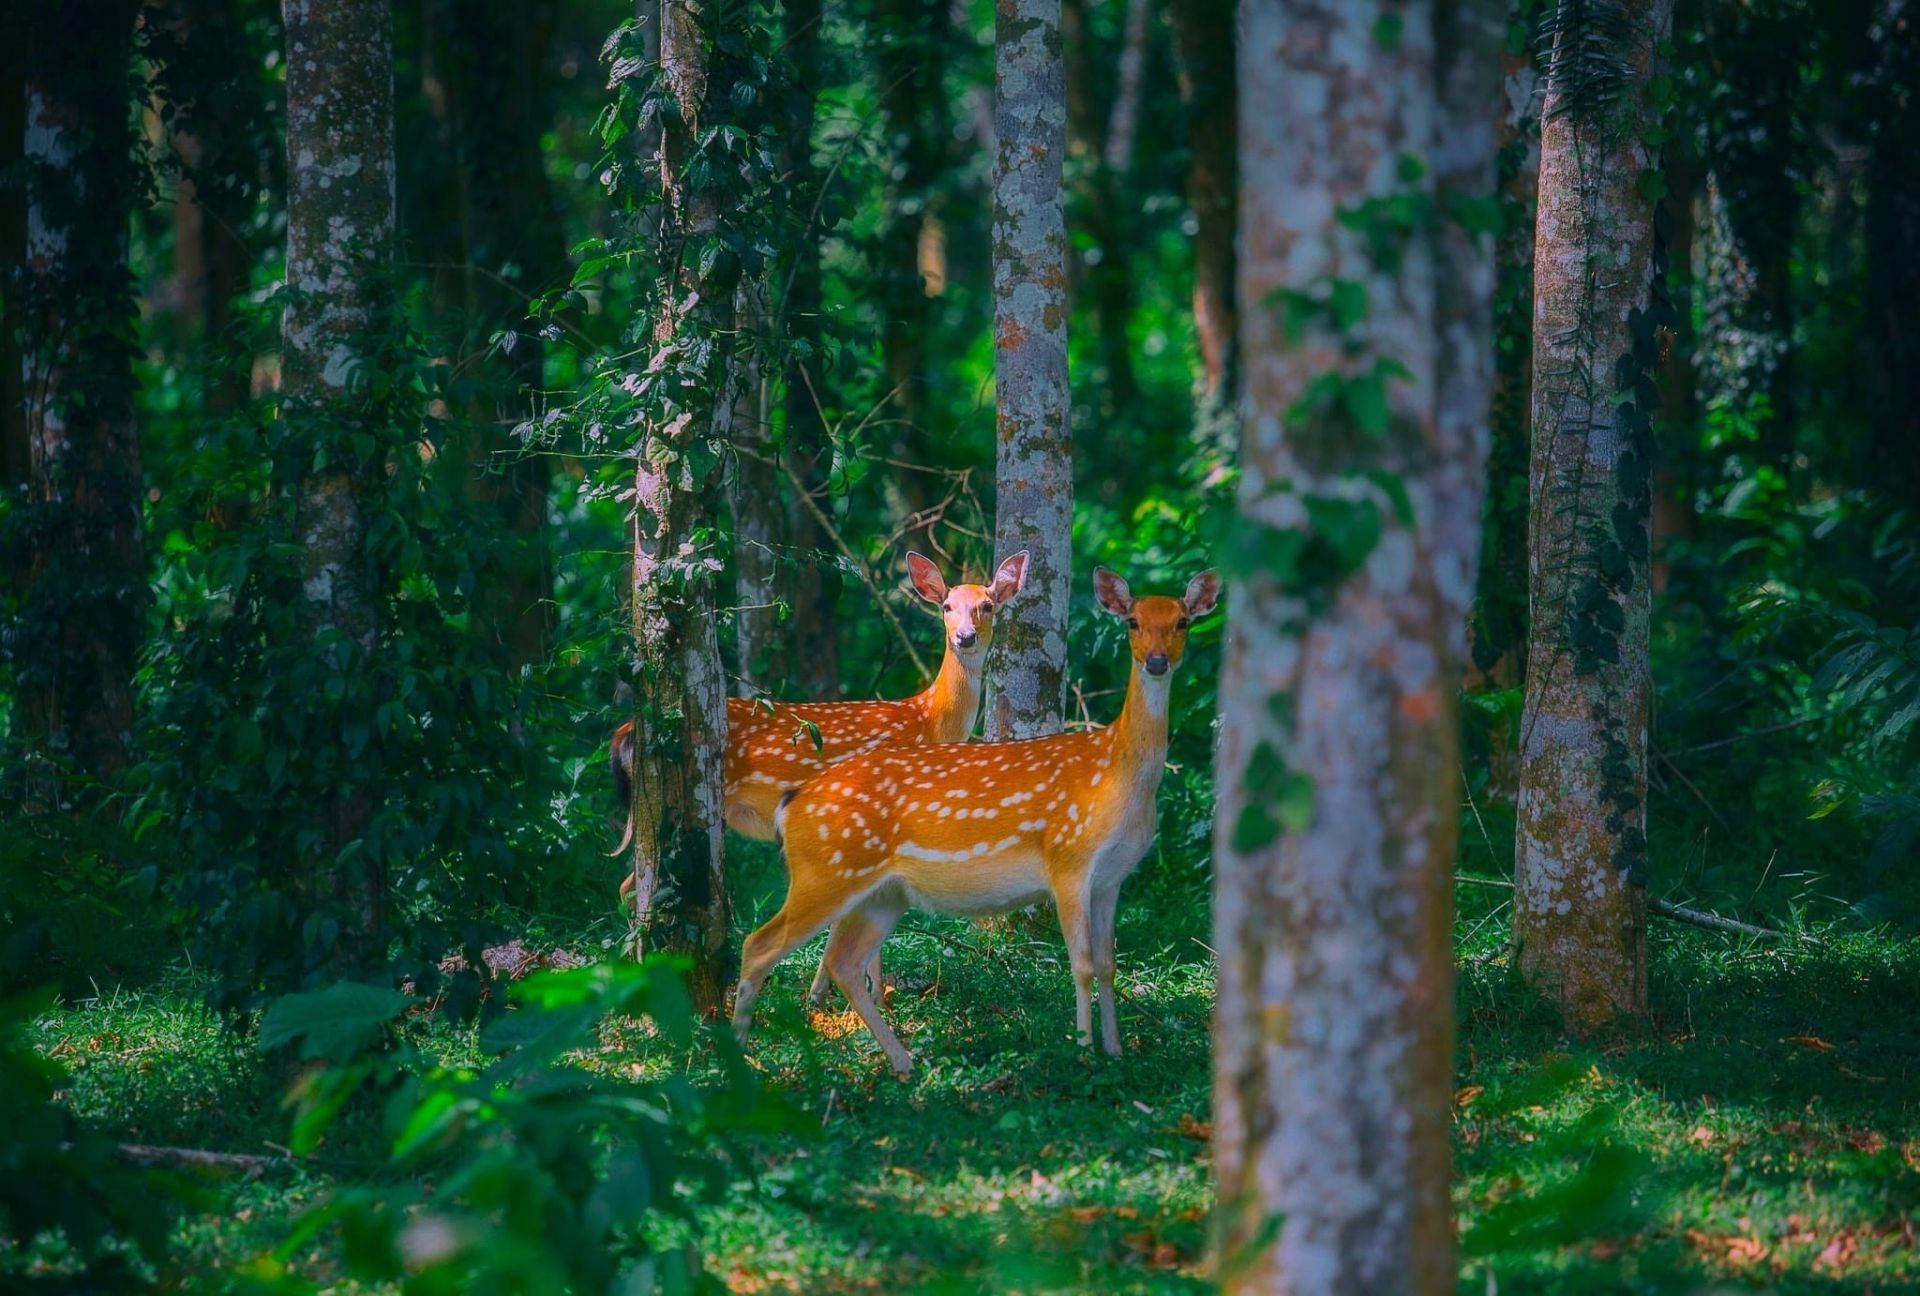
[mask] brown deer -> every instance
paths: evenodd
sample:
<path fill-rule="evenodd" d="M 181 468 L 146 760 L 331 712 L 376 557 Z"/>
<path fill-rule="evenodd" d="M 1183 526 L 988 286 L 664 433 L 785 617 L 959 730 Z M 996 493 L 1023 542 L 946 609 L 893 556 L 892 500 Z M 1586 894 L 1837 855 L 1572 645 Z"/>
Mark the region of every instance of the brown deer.
<path fill-rule="evenodd" d="M 907 558 L 910 581 L 920 596 L 940 608 L 945 628 L 945 647 L 940 668 L 928 689 L 900 700 L 794 703 L 734 698 L 727 699 L 728 734 L 724 762 L 724 810 L 727 826 L 747 837 L 766 841 L 774 836 L 774 813 L 781 796 L 832 765 L 884 745 L 914 746 L 964 742 L 973 730 L 981 695 L 981 668 L 992 639 L 995 612 L 1023 587 L 1029 556 L 1022 550 L 1000 563 L 990 584 L 947 585 L 935 563 L 914 551 Z M 617 728 L 610 742 L 610 757 L 620 804 L 631 807 L 635 727 L 629 721 Z M 825 997 L 827 977 L 823 967 L 810 994 L 817 1003 Z M 631 872 L 620 885 L 620 903 L 625 906 L 635 885 Z M 632 841 L 631 816 L 615 855 L 622 853 Z M 870 969 L 876 990 L 880 984 L 877 960 Z"/>
<path fill-rule="evenodd" d="M 837 764 L 782 798 L 775 818 L 789 873 L 789 892 L 781 911 L 746 939 L 733 1019 L 744 1043 L 755 1000 L 769 972 L 784 956 L 827 926 L 833 926 L 822 964 L 876 1037 L 897 1074 L 907 1075 L 913 1059 L 882 1016 L 860 975 L 908 907 L 967 916 L 1001 913 L 1050 896 L 1057 908 L 1076 984 L 1076 1028 L 1082 1045 L 1091 1045 L 1091 994 L 1098 983 L 1103 1049 L 1112 1056 L 1120 1052 L 1114 995 L 1114 926 L 1119 890 L 1156 835 L 1156 794 L 1165 768 L 1171 675 L 1182 659 L 1191 622 L 1213 611 L 1220 584 L 1211 570 L 1193 577 L 1182 597 L 1133 598 L 1124 579 L 1101 567 L 1094 581 L 1100 605 L 1127 624 L 1132 661 L 1125 703 L 1112 726 L 1018 742 L 882 749 Z"/>

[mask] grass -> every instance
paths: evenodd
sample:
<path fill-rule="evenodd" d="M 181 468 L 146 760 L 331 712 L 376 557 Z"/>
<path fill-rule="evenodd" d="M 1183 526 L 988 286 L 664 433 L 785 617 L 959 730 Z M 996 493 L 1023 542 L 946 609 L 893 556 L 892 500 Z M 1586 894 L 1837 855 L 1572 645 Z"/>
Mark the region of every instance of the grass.
<path fill-rule="evenodd" d="M 775 1094 L 810 1114 L 811 1137 L 766 1139 L 753 1148 L 750 1177 L 704 1216 L 710 1268 L 739 1292 L 1176 1292 L 1205 1290 L 1211 964 L 1195 882 L 1174 883 L 1164 864 L 1122 908 L 1123 1057 L 1115 1063 L 1071 1044 L 1072 985 L 1050 919 L 1016 919 L 990 930 L 914 915 L 888 948 L 889 1013 L 921 1063 L 911 1083 L 897 1083 L 852 1013 L 800 1009 L 818 943 L 783 964 L 765 995 L 752 1053 Z M 1664 924 L 1654 929 L 1654 1014 L 1643 1026 L 1601 1043 L 1572 1043 L 1501 966 L 1505 892 L 1463 887 L 1455 1204 L 1462 1233 L 1462 1292 L 1693 1292 L 1720 1286 L 1794 1293 L 1920 1290 L 1920 1089 L 1911 1013 L 1920 999 L 1920 943 L 1834 929 L 1774 948 Z M 275 1085 L 254 1056 L 194 1007 L 195 983 L 178 975 L 144 988 L 69 1002 L 42 1023 L 43 1047 L 72 1069 L 71 1106 L 126 1141 L 269 1152 L 285 1128 Z M 380 1161 L 372 1116 L 341 1128 L 318 1160 L 219 1185 L 219 1207 L 181 1223 L 178 1262 L 184 1272 L 229 1266 L 277 1241 L 299 1210 Z M 743 929 L 779 897 L 774 869 L 762 858 L 746 876 Z M 426 1027 L 439 1049 L 470 1049 L 467 1032 Z M 575 932 L 574 948 L 593 948 L 607 931 Z M 332 1272 L 324 1246 L 308 1262 L 317 1277 Z"/>

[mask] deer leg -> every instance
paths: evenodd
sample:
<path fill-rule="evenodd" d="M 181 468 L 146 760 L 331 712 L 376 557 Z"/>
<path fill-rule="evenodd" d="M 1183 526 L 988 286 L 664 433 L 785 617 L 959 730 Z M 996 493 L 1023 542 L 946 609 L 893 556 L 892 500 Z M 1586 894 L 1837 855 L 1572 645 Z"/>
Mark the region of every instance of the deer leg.
<path fill-rule="evenodd" d="M 1076 991 L 1076 1036 L 1082 1047 L 1090 1047 L 1092 1040 L 1091 1004 L 1094 977 L 1093 947 L 1088 898 L 1081 886 L 1070 883 L 1056 893 L 1056 904 L 1062 931 L 1068 950 Z"/>
<path fill-rule="evenodd" d="M 1090 913 L 1093 961 L 1099 1000 L 1103 1051 L 1109 1056 L 1119 1057 L 1122 1051 L 1117 1022 L 1117 994 L 1115 986 L 1115 922 L 1118 899 L 1118 887 L 1109 893 L 1097 892 L 1090 899 Z"/>
<path fill-rule="evenodd" d="M 825 1003 L 832 982 L 826 954 L 824 950 L 807 998 L 812 1005 L 819 1006 Z M 865 976 L 873 994 L 881 1000 L 885 999 L 885 988 L 881 970 L 880 953 L 877 947 L 865 970 Z"/>
<path fill-rule="evenodd" d="M 823 961 L 830 973 L 885 1052 L 897 1076 L 905 1080 L 911 1070 L 913 1058 L 883 1016 L 866 983 L 866 975 L 880 947 L 906 909 L 904 899 L 894 894 L 873 897 L 835 924 Z"/>
<path fill-rule="evenodd" d="M 823 950 L 814 978 L 808 992 L 807 999 L 814 1006 L 824 1005 L 831 982 L 826 952 Z"/>
<path fill-rule="evenodd" d="M 750 1026 L 752 1007 L 770 971 L 781 959 L 829 925 L 846 908 L 859 901 L 859 895 L 836 894 L 832 889 L 808 887 L 800 880 L 807 875 L 790 871 L 789 894 L 780 911 L 748 937 L 743 945 L 741 973 L 736 992 L 733 1020 L 736 1035 L 743 1044 Z"/>

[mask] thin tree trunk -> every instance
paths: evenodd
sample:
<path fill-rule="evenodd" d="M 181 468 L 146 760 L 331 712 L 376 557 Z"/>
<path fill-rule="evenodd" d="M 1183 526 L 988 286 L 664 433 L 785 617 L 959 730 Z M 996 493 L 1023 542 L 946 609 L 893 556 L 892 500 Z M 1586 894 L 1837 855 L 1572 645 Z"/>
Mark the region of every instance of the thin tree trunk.
<path fill-rule="evenodd" d="M 131 206 L 138 190 L 129 78 L 135 6 L 126 0 L 86 0 L 69 5 L 28 7 L 25 27 L 25 265 L 20 357 L 30 491 L 24 598 L 10 637 L 18 690 L 15 724 L 31 750 L 83 776 L 111 777 L 127 765 L 132 751 L 134 667 L 144 635 L 145 590 L 141 470 L 133 401 L 134 286 L 127 260 Z"/>
<path fill-rule="evenodd" d="M 1062 15 L 1068 145 L 1074 179 L 1071 224 L 1082 232 L 1089 247 L 1069 260 L 1071 297 L 1089 299 L 1101 369 L 1094 384 L 1097 425 L 1103 428 L 1133 411 L 1138 396 L 1128 337 L 1132 306 L 1129 222 L 1121 189 L 1132 160 L 1133 122 L 1137 117 L 1145 52 L 1147 0 L 1129 0 L 1119 53 L 1116 92 L 1105 113 L 1094 90 L 1093 60 L 1099 46 L 1089 26 L 1088 0 L 1063 0 Z"/>
<path fill-rule="evenodd" d="M 696 532 L 710 531 L 716 470 L 701 465 L 718 461 L 702 444 L 728 441 L 738 376 L 724 357 L 720 387 L 669 423 L 649 427 L 636 467 L 631 607 L 637 654 L 637 732 L 645 736 L 636 753 L 633 805 L 637 938 L 645 947 L 684 954 L 691 960 L 690 991 L 702 1011 L 716 1011 L 724 1001 L 728 915 L 723 860 L 722 757 L 726 739 L 725 686 L 715 625 L 714 573 L 719 564 L 710 549 L 695 547 Z M 662 73 L 679 107 L 662 122 L 659 161 L 664 191 L 663 236 L 681 243 L 712 237 L 719 219 L 710 191 L 685 182 L 695 124 L 709 105 L 728 103 L 729 88 L 716 83 L 706 62 L 702 12 L 684 0 L 668 0 L 660 7 Z M 733 283 L 701 278 L 697 258 L 662 258 L 681 267 L 671 301 L 691 304 L 691 314 L 666 314 L 655 339 L 662 344 L 691 329 L 720 344 L 732 330 Z"/>
<path fill-rule="evenodd" d="M 22 345 L 28 316 L 24 312 L 27 281 L 27 208 L 25 184 L 0 184 L 0 488 L 11 498 L 28 490 L 31 478 L 31 440 L 26 412 L 26 392 Z M 19 175 L 25 158 L 27 47 L 25 40 L 11 40 L 0 46 L 0 175 Z M 27 567 L 24 562 L 7 572 L 17 592 L 26 590 Z"/>
<path fill-rule="evenodd" d="M 1536 240 L 1530 542 L 1532 622 L 1523 719 L 1513 932 L 1521 971 L 1561 1005 L 1570 1024 L 1582 1029 L 1646 1010 L 1646 760 L 1652 691 L 1649 673 L 1651 432 L 1657 370 L 1653 289 L 1653 208 L 1639 178 L 1655 161 L 1641 141 L 1655 118 L 1648 85 L 1656 48 L 1669 34 L 1672 0 L 1623 0 L 1614 10 L 1623 21 L 1611 54 L 1633 70 L 1617 101 L 1597 103 L 1561 50 L 1596 32 L 1561 32 L 1548 71 Z"/>
<path fill-rule="evenodd" d="M 1468 671 L 1469 686 L 1503 692 L 1521 686 L 1527 643 L 1527 503 L 1531 416 L 1533 249 L 1539 170 L 1539 84 L 1529 0 L 1521 0 L 1511 18 L 1526 31 L 1523 49 L 1505 52 L 1499 120 L 1499 193 L 1503 221 L 1496 244 L 1496 336 L 1489 497 L 1481 564 L 1488 577 L 1481 581 L 1471 631 Z M 1512 725 L 1497 719 L 1488 730 L 1489 779 L 1486 795 L 1491 803 L 1511 808 L 1518 795 L 1519 755 Z"/>
<path fill-rule="evenodd" d="M 735 316 L 739 338 L 748 344 L 736 362 L 740 378 L 733 397 L 732 432 L 737 452 L 731 463 L 730 481 L 736 605 L 734 613 L 738 675 L 750 688 L 759 693 L 783 691 L 791 656 L 785 649 L 790 637 L 779 616 L 788 583 L 781 578 L 792 562 L 786 543 L 788 514 L 780 487 L 784 474 L 778 466 L 771 422 L 771 381 L 751 340 L 764 335 L 769 325 L 764 291 L 759 284 L 743 282 L 735 296 Z"/>
<path fill-rule="evenodd" d="M 1222 1288 L 1244 1293 L 1451 1293 L 1455 1285 L 1448 1194 L 1452 1040 L 1451 878 L 1458 824 L 1457 692 L 1466 612 L 1474 580 L 1491 374 L 1491 254 L 1486 239 L 1451 227 L 1406 239 L 1384 264 L 1349 218 L 1397 195 L 1491 190 L 1497 6 L 1419 4 L 1245 0 L 1239 32 L 1241 301 L 1305 293 L 1291 337 L 1280 309 L 1249 312 L 1240 335 L 1245 395 L 1238 528 L 1268 557 L 1232 582 L 1217 783 L 1215 929 L 1221 968 L 1215 1023 L 1215 1151 Z M 1399 366 L 1384 388 L 1385 409 L 1365 418 L 1304 397 L 1331 376 L 1364 383 L 1381 359 Z M 1328 298 L 1340 282 L 1362 286 L 1364 305 L 1348 290 L 1338 311 Z M 1376 539 L 1342 549 L 1361 517 Z M 1394 163 L 1408 156 L 1433 163 L 1417 173 Z"/>
<path fill-rule="evenodd" d="M 996 162 L 993 243 L 997 428 L 996 553 L 1029 552 L 1028 575 L 1014 610 L 1001 619 L 996 652 L 990 660 L 986 734 L 994 742 L 1057 732 L 1064 702 L 1066 636 L 1071 590 L 1072 473 L 1067 350 L 1067 258 L 1061 171 L 1067 144 L 1060 0 L 1012 0 L 996 10 Z"/>
<path fill-rule="evenodd" d="M 1230 407 L 1237 399 L 1235 375 L 1238 311 L 1235 290 L 1236 163 L 1235 16 L 1232 0 L 1170 0 L 1180 91 L 1185 104 L 1188 149 L 1187 201 L 1195 223 L 1192 240 L 1194 264 L 1193 309 L 1203 362 L 1203 398 Z"/>
<path fill-rule="evenodd" d="M 386 298 L 396 225 L 390 6 L 380 0 L 292 0 L 286 5 L 288 202 L 287 280 L 298 291 L 284 315 L 282 336 L 283 414 L 291 432 L 327 454 L 306 453 L 295 491 L 295 537 L 300 546 L 304 597 L 297 617 L 302 641 L 312 646 L 325 674 L 349 678 L 376 652 L 379 584 L 368 560 L 362 497 L 381 468 L 377 458 L 352 448 L 356 431 L 376 432 L 384 413 L 377 399 L 361 388 L 368 339 L 387 326 Z M 375 961 L 385 916 L 386 888 L 381 861 L 370 851 L 341 856 L 364 831 L 371 811 L 370 790 L 355 787 L 313 807 L 318 838 L 311 881 L 315 894 L 344 906 L 349 920 L 331 957 L 348 968 Z"/>
<path fill-rule="evenodd" d="M 797 650 L 789 655 L 786 673 L 797 691 L 809 699 L 832 699 L 840 694 L 835 603 L 840 584 L 837 571 L 822 571 L 829 540 L 803 501 L 789 497 L 787 531 L 795 548 L 796 565 L 789 587 L 793 613 L 786 632 Z M 819 81 L 822 13 L 820 0 L 793 0 L 785 6 L 786 50 L 794 81 L 785 152 L 798 210 L 810 216 L 819 209 L 821 178 L 813 160 L 813 137 Z M 815 387 L 825 380 L 826 368 L 815 360 L 795 360 L 788 371 L 783 399 L 786 418 L 785 448 L 799 480 L 808 491 L 823 490 L 832 455 Z M 780 309 L 788 339 L 809 342 L 816 358 L 820 354 L 822 290 L 819 248 L 826 232 L 817 223 L 798 241 L 788 290 Z"/>
<path fill-rule="evenodd" d="M 888 219 L 880 235 L 878 289 L 884 317 L 883 342 L 886 371 L 898 416 L 913 426 L 924 413 L 927 394 L 927 337 L 931 318 L 927 288 L 921 272 L 921 247 L 925 223 L 934 218 L 951 135 L 951 111 L 942 86 L 950 20 L 947 0 L 880 0 L 876 15 L 880 51 L 880 97 L 897 157 L 894 185 L 887 201 Z M 908 456 L 920 446 L 909 435 Z"/>

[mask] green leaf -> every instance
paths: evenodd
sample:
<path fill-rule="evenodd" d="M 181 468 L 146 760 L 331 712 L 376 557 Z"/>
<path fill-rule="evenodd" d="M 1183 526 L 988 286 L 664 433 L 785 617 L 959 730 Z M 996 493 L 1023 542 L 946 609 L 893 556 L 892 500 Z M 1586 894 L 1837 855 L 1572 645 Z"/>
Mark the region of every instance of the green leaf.
<path fill-rule="evenodd" d="M 298 1057 L 343 1062 L 384 1038 L 388 1025 L 402 1015 L 415 1000 L 390 988 L 342 981 L 321 991 L 288 995 L 276 1000 L 263 1015 L 259 1027 L 259 1047 L 263 1052 L 299 1043 Z"/>
<path fill-rule="evenodd" d="M 1344 331 L 1352 328 L 1366 318 L 1369 310 L 1368 294 L 1364 283 L 1356 280 L 1334 279 L 1331 283 L 1329 306 L 1337 329 Z"/>
<path fill-rule="evenodd" d="M 1401 15 L 1389 12 L 1376 20 L 1373 30 L 1374 40 L 1381 49 L 1389 53 L 1397 52 L 1400 47 L 1404 31 L 1404 21 Z"/>
<path fill-rule="evenodd" d="M 1666 175 L 1658 169 L 1643 170 L 1639 178 L 1638 188 L 1642 197 L 1649 201 L 1659 201 L 1669 193 L 1669 185 Z"/>
<path fill-rule="evenodd" d="M 1250 854 L 1263 848 L 1279 838 L 1281 830 L 1279 822 L 1260 804 L 1250 803 L 1242 807 L 1233 827 L 1230 843 L 1235 853 Z"/>

